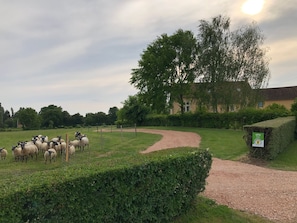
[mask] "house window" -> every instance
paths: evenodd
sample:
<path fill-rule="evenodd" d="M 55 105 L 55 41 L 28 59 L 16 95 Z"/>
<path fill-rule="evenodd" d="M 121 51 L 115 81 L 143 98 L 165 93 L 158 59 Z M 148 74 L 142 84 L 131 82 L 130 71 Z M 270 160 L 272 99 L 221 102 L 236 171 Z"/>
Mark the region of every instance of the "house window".
<path fill-rule="evenodd" d="M 184 105 L 184 112 L 189 112 L 190 110 L 190 102 L 186 102 Z"/>
<path fill-rule="evenodd" d="M 258 102 L 258 108 L 263 108 L 263 102 L 261 101 L 262 102 Z"/>

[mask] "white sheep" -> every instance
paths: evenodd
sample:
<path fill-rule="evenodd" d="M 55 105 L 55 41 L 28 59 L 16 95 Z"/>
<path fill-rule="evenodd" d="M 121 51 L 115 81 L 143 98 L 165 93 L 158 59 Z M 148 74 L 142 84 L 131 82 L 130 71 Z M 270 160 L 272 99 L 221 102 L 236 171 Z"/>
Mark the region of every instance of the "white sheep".
<path fill-rule="evenodd" d="M 48 142 L 42 142 L 40 148 L 40 150 L 41 154 L 45 154 L 43 153 L 49 149 L 49 147 Z"/>
<path fill-rule="evenodd" d="M 64 141 L 61 136 L 57 136 L 57 137 L 51 139 L 51 141 L 55 142 L 59 142 Z"/>
<path fill-rule="evenodd" d="M 88 137 L 84 135 L 85 136 L 81 136 L 79 137 L 80 145 L 79 143 L 80 149 L 84 151 L 84 149 L 87 145 L 89 149 L 89 141 Z"/>
<path fill-rule="evenodd" d="M 48 136 L 42 136 L 41 134 L 40 138 L 42 142 L 48 142 L 49 140 L 48 141 Z"/>
<path fill-rule="evenodd" d="M 66 143 L 67 142 L 64 141 L 60 142 L 61 152 L 61 153 L 65 152 L 66 148 Z"/>
<path fill-rule="evenodd" d="M 2 160 L 6 159 L 6 158 L 8 154 L 7 150 L 4 148 L 0 148 L 0 157 Z"/>
<path fill-rule="evenodd" d="M 51 143 L 50 141 L 50 148 L 52 148 L 56 150 L 57 154 L 62 154 L 61 145 L 59 142 L 52 141 Z"/>
<path fill-rule="evenodd" d="M 68 148 L 68 152 L 70 158 L 71 157 L 75 154 L 75 147 L 72 145 L 71 144 Z"/>
<path fill-rule="evenodd" d="M 79 148 L 80 146 L 80 140 L 77 139 L 69 141 L 69 145 L 73 145 L 75 148 Z"/>
<path fill-rule="evenodd" d="M 48 159 L 50 162 L 50 164 L 52 160 L 56 161 L 56 159 L 57 153 L 55 149 L 51 148 L 44 152 L 44 156 L 45 163 L 46 165 Z"/>
<path fill-rule="evenodd" d="M 42 142 L 39 138 L 36 138 L 31 140 L 37 147 L 39 152 L 41 150 Z"/>
<path fill-rule="evenodd" d="M 15 159 L 15 161 L 20 161 L 22 157 L 22 149 L 20 145 L 16 145 L 18 146 L 12 146 L 12 152 Z"/>
<path fill-rule="evenodd" d="M 32 143 L 28 142 L 22 142 L 21 144 L 22 152 L 23 161 L 24 160 L 27 162 L 28 157 L 31 156 L 33 158 L 34 155 L 36 160 L 37 160 L 38 153 L 38 149 L 36 145 Z"/>

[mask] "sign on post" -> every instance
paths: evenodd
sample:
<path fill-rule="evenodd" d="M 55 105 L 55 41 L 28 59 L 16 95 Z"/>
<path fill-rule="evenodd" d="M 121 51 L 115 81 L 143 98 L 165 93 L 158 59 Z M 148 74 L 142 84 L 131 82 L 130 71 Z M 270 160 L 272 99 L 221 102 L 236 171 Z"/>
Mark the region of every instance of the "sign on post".
<path fill-rule="evenodd" d="M 252 147 L 262 147 L 263 149 L 264 145 L 264 132 L 253 132 L 252 135 Z"/>

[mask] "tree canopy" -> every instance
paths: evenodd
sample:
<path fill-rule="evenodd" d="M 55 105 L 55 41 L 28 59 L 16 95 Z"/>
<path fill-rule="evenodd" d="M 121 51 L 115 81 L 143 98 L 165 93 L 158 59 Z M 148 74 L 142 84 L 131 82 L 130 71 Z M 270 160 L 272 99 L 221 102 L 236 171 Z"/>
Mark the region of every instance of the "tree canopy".
<path fill-rule="evenodd" d="M 224 89 L 225 82 L 245 82 L 249 83 L 249 87 L 245 89 L 240 89 L 242 97 L 240 102 L 240 106 L 245 107 L 249 106 L 256 101 L 256 94 L 252 93 L 252 89 L 257 89 L 267 86 L 270 75 L 268 65 L 268 60 L 265 55 L 267 50 L 261 46 L 264 41 L 264 37 L 255 23 L 244 26 L 234 31 L 230 31 L 230 18 L 219 15 L 211 19 L 211 21 L 201 20 L 198 29 L 198 34 L 196 38 L 192 32 L 180 29 L 172 35 L 163 34 L 154 41 L 144 50 L 138 63 L 138 68 L 132 69 L 130 83 L 136 87 L 139 91 L 139 95 L 148 106 L 158 113 L 166 113 L 174 100 L 180 104 L 181 113 L 183 113 L 184 98 L 189 95 L 191 89 L 190 85 L 194 83 L 205 83 L 204 94 L 196 92 L 196 96 L 204 99 L 204 103 L 208 103 L 215 113 L 217 111 L 217 107 L 219 103 L 224 105 L 227 110 L 232 103 L 228 90 Z M 204 97 L 206 91 L 209 97 Z M 240 101 L 237 97 L 236 102 Z"/>
<path fill-rule="evenodd" d="M 198 49 L 198 59 L 197 63 L 198 77 L 199 82 L 210 83 L 207 89 L 211 96 L 210 100 L 213 111 L 216 112 L 217 110 L 218 103 L 227 105 L 230 104 L 230 97 L 228 97 L 228 92 L 223 89 L 216 86 L 221 86 L 226 82 L 232 82 L 247 81 L 251 87 L 250 91 L 245 94 L 247 97 L 243 97 L 241 103 L 242 106 L 247 106 L 255 102 L 256 98 L 253 89 L 258 89 L 262 87 L 266 87 L 270 76 L 268 65 L 268 59 L 265 57 L 266 49 L 261 47 L 264 41 L 264 37 L 255 23 L 244 26 L 234 31 L 230 31 L 230 18 L 221 16 L 213 17 L 211 21 L 201 20 L 198 29 L 198 35 L 197 39 Z M 248 89 L 240 89 L 247 91 Z"/>
<path fill-rule="evenodd" d="M 132 76 L 130 80 L 130 83 L 140 90 L 139 95 L 147 105 L 151 106 L 152 110 L 156 111 L 157 113 L 161 113 L 165 112 L 173 101 L 179 101 L 183 106 L 183 95 L 186 94 L 189 89 L 186 84 L 193 83 L 196 77 L 195 68 L 195 58 L 197 54 L 196 50 L 196 40 L 192 32 L 180 29 L 171 36 L 164 34 L 159 37 L 145 49 L 138 63 L 138 68 L 132 70 Z"/>

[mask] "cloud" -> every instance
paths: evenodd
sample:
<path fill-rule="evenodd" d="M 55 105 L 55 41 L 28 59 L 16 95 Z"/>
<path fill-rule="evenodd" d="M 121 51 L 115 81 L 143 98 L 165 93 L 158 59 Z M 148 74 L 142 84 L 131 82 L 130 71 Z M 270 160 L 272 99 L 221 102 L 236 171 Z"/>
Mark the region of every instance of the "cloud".
<path fill-rule="evenodd" d="M 1 94 L 6 96 L 0 100 L 5 109 L 13 107 L 16 112 L 19 107 L 32 107 L 38 111 L 42 107 L 52 104 L 60 106 L 71 114 L 103 111 L 108 112 L 109 107 L 118 106 L 129 96 L 138 92 L 129 83 L 132 68 L 136 68 L 140 55 L 145 48 L 159 36 L 164 33 L 171 34 L 180 28 L 193 31 L 196 36 L 200 19 L 208 20 L 220 14 L 230 16 L 232 27 L 237 27 L 251 22 L 256 21 L 266 37 L 265 43 L 270 49 L 268 54 L 271 59 L 271 85 L 297 84 L 292 76 L 296 70 L 295 62 L 296 58 L 296 35 L 295 22 L 297 18 L 295 1 L 291 0 L 280 2 L 276 0 L 266 1 L 262 12 L 256 16 L 247 16 L 241 12 L 240 8 L 244 1 L 218 0 L 206 2 L 201 0 L 194 1 L 190 0 L 179 1 L 175 0 L 131 0 L 91 1 L 73 0 L 57 1 L 15 0 L 15 1 L 1 1 L 0 41 L 1 79 L 0 86 Z"/>

